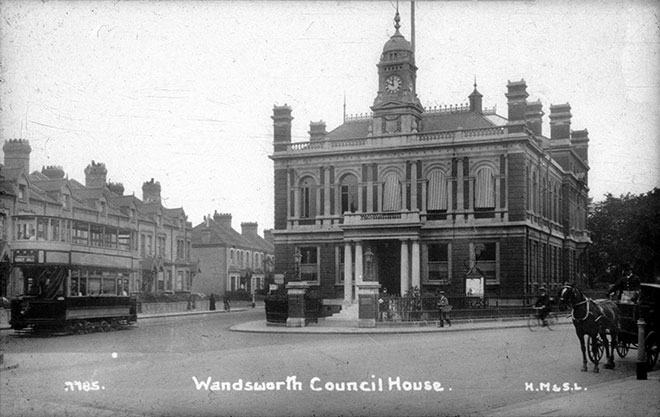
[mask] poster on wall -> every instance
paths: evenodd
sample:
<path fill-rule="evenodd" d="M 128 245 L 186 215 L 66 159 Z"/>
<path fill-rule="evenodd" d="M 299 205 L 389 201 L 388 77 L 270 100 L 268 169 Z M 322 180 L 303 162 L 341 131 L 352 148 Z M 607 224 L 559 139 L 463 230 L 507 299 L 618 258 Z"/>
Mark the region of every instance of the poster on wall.
<path fill-rule="evenodd" d="M 484 297 L 484 277 L 479 277 L 477 278 L 466 278 L 466 296 L 473 296 Z"/>

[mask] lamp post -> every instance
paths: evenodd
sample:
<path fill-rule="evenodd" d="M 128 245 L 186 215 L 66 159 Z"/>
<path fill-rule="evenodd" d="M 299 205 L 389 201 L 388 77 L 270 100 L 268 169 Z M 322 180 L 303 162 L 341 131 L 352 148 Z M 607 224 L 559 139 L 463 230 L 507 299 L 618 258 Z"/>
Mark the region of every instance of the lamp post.
<path fill-rule="evenodd" d="M 364 254 L 365 260 L 366 270 L 365 277 L 365 281 L 374 281 L 374 269 L 373 267 L 374 255 L 370 248 L 368 248 L 366 253 Z"/>
<path fill-rule="evenodd" d="M 299 281 L 301 281 L 301 272 L 300 268 L 302 256 L 299 249 L 296 249 L 296 251 L 294 254 L 294 280 Z"/>

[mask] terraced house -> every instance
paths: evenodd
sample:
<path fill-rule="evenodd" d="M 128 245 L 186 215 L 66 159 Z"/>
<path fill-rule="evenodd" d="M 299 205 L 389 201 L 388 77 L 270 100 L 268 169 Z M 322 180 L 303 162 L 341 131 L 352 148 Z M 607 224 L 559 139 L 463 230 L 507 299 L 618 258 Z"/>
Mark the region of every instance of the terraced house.
<path fill-rule="evenodd" d="M 182 208 L 169 209 L 162 205 L 160 197 L 161 185 L 152 179 L 142 184 L 143 199 L 124 194 L 124 186 L 118 183 L 108 183 L 105 164 L 92 161 L 85 169 L 85 184 L 69 178 L 60 166 L 49 166 L 30 173 L 30 158 L 31 148 L 27 140 L 16 139 L 5 142 L 3 147 L 5 158 L 1 173 L 3 223 L 5 227 L 3 246 L 3 295 L 9 297 L 38 291 L 37 283 L 49 279 L 65 279 L 67 296 L 112 294 L 116 295 L 152 292 L 189 292 L 193 275 L 198 267 L 190 260 L 191 226 Z"/>
<path fill-rule="evenodd" d="M 356 117 L 347 116 L 341 125 L 327 132 L 325 122 L 311 122 L 308 142 L 291 142 L 293 109 L 286 105 L 273 108 L 274 216 L 275 272 L 308 282 L 319 291 L 325 303 L 350 303 L 356 299 L 356 282 L 375 280 L 391 294 L 406 294 L 415 289 L 428 294 L 441 289 L 454 296 L 470 294 L 506 298 L 534 294 L 540 284 L 555 289 L 565 281 L 581 276 L 586 267 L 586 249 L 591 242 L 585 228 L 588 198 L 588 131 L 571 129 L 571 108 L 569 104 L 549 105 L 550 135 L 542 131 L 544 111 L 541 101 L 530 101 L 525 80 L 506 83 L 507 115 L 501 115 L 483 106 L 483 97 L 475 85 L 466 88 L 467 104 L 438 108 L 425 108 L 418 93 L 414 46 L 401 35 L 397 11 L 394 34 L 385 44 L 377 64 L 378 78 L 371 113 Z"/>
<path fill-rule="evenodd" d="M 196 277 L 193 290 L 207 295 L 214 294 L 222 296 L 237 291 L 249 294 L 257 293 L 265 290 L 267 278 L 272 274 L 274 261 L 274 248 L 269 238 L 271 230 L 265 230 L 262 238 L 258 233 L 258 224 L 254 222 L 242 222 L 240 233 L 232 228 L 232 215 L 228 213 L 220 213 L 216 212 L 212 215 L 205 216 L 204 221 L 193 229 L 192 251 L 194 259 L 199 261 L 199 273 Z"/>

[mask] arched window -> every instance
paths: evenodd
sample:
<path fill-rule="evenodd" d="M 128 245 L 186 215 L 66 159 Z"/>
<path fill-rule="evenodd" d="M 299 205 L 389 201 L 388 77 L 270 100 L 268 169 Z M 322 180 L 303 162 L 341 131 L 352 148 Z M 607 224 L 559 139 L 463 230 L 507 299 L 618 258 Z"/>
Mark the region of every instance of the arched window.
<path fill-rule="evenodd" d="M 401 184 L 398 176 L 395 172 L 391 172 L 386 174 L 384 178 L 383 201 L 383 211 L 399 211 L 401 208 Z"/>
<path fill-rule="evenodd" d="M 342 177 L 340 189 L 341 197 L 341 213 L 349 212 L 352 213 L 356 212 L 358 208 L 358 182 L 356 176 L 352 174 L 348 174 Z"/>
<path fill-rule="evenodd" d="M 489 208 L 491 209 L 495 208 L 495 179 L 492 170 L 488 167 L 482 167 L 476 172 L 475 181 L 474 208 L 481 209 Z"/>
<path fill-rule="evenodd" d="M 447 210 L 447 202 L 448 198 L 447 189 L 447 181 L 446 177 L 442 171 L 434 170 L 428 175 L 427 196 L 427 210 L 430 211 Z"/>
<path fill-rule="evenodd" d="M 300 218 L 311 218 L 316 216 L 316 199 L 315 192 L 316 192 L 314 179 L 307 177 L 301 181 L 300 186 Z"/>

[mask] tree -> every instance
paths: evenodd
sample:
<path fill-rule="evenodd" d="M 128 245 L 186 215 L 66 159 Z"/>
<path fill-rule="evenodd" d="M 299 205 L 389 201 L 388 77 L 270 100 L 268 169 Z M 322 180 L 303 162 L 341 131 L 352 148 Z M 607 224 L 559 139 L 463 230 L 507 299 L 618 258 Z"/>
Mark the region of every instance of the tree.
<path fill-rule="evenodd" d="M 588 230 L 590 231 L 593 244 L 589 254 L 590 272 L 592 276 L 597 277 L 602 281 L 610 281 L 616 278 L 620 272 L 620 265 L 629 262 L 633 265 L 635 272 L 641 276 L 644 281 L 652 281 L 660 272 L 660 189 L 656 188 L 647 194 L 635 195 L 628 194 L 615 197 L 609 193 L 605 195 L 605 200 L 592 205 L 588 217 Z"/>

